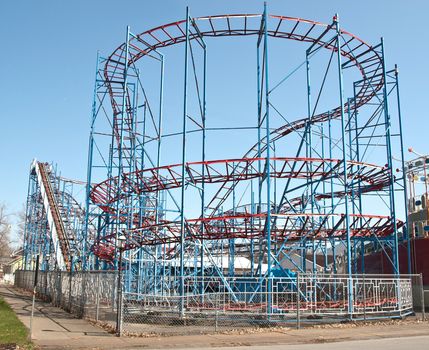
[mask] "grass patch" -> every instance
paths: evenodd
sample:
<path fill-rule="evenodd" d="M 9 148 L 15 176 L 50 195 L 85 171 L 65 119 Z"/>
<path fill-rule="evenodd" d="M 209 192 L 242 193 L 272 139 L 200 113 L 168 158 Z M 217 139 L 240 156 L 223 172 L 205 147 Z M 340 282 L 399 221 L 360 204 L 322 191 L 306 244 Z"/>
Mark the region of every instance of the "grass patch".
<path fill-rule="evenodd" d="M 28 332 L 27 328 L 23 325 L 14 312 L 6 302 L 0 296 L 0 346 L 6 344 L 16 344 L 25 348 L 32 348 L 31 344 L 28 340 Z"/>

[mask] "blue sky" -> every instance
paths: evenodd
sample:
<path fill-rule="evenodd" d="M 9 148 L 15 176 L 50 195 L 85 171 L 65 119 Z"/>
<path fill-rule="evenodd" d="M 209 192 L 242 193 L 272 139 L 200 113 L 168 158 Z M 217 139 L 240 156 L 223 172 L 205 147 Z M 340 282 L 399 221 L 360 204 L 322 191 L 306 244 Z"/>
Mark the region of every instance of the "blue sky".
<path fill-rule="evenodd" d="M 2 106 L 0 110 L 1 125 L 0 130 L 0 202 L 6 203 L 12 212 L 19 210 L 26 198 L 29 164 L 34 157 L 40 160 L 57 162 L 63 175 L 72 178 L 84 179 L 86 174 L 86 160 L 96 52 L 108 54 L 124 40 L 126 25 L 130 25 L 133 32 L 138 33 L 155 26 L 184 18 L 186 4 L 190 6 L 192 16 L 231 13 L 257 13 L 262 11 L 263 1 L 258 0 L 212 1 L 204 0 L 114 1 L 108 0 L 40 1 L 5 0 L 0 3 L 1 78 L 0 97 Z M 425 68 L 428 49 L 424 40 L 428 36 L 427 19 L 429 3 L 423 0 L 408 1 L 386 0 L 336 1 L 332 0 L 294 1 L 269 0 L 268 5 L 270 13 L 311 19 L 329 23 L 335 13 L 339 12 L 342 27 L 371 43 L 377 42 L 381 36 L 385 37 L 387 61 L 389 68 L 396 63 L 400 66 L 402 109 L 405 122 L 404 137 L 406 147 L 412 146 L 421 153 L 428 152 L 427 141 L 428 117 L 425 111 L 428 91 L 425 82 L 429 81 L 429 71 Z"/>

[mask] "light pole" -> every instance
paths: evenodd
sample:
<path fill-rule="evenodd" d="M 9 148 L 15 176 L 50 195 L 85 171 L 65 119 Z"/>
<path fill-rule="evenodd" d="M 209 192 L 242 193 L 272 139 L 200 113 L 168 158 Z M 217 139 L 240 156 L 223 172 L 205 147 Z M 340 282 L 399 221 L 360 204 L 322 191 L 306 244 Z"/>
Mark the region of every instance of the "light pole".
<path fill-rule="evenodd" d="M 119 251 L 119 258 L 117 270 L 118 270 L 117 285 L 117 309 L 116 330 L 116 336 L 120 337 L 121 333 L 122 323 L 122 257 L 123 249 L 125 245 L 126 239 L 125 235 L 122 233 L 117 239 L 117 247 Z"/>
<path fill-rule="evenodd" d="M 38 279 L 39 266 L 40 252 L 40 245 L 39 247 L 39 251 L 36 258 L 35 263 L 35 268 L 34 283 L 33 287 L 32 304 L 30 322 L 30 327 L 29 338 L 30 342 L 32 340 L 33 322 L 34 313 L 35 303 L 36 291 Z"/>

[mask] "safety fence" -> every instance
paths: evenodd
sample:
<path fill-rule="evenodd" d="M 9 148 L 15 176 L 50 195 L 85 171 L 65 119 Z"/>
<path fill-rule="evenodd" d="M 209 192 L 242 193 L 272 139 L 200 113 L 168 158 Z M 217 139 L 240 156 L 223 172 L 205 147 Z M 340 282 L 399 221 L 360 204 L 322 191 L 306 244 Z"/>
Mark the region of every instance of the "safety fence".
<path fill-rule="evenodd" d="M 79 317 L 85 317 L 100 323 L 104 324 L 114 330 L 116 326 L 117 319 L 117 274 L 113 272 L 100 271 L 84 272 L 48 271 L 38 271 L 38 277 L 36 291 L 38 297 Z M 35 273 L 27 270 L 28 271 L 16 271 L 15 276 L 15 286 L 27 290 L 33 290 Z"/>
<path fill-rule="evenodd" d="M 85 317 L 104 324 L 113 330 L 128 334 L 183 334 L 208 332 L 246 327 L 285 324 L 299 327 L 304 324 L 335 322 L 346 320 L 360 320 L 382 318 L 398 318 L 408 315 L 421 308 L 424 294 L 421 275 L 403 275 L 399 276 L 377 275 L 354 275 L 350 276 L 330 275 L 300 275 L 279 278 L 223 277 L 188 277 L 179 280 L 176 288 L 169 291 L 163 290 L 152 293 L 137 293 L 125 288 L 123 282 L 118 289 L 117 273 L 111 272 L 57 272 L 40 272 L 36 289 L 38 296 L 81 317 Z M 34 271 L 16 271 L 15 286 L 29 290 L 33 289 L 34 279 Z M 178 290 L 184 290 L 179 295 Z"/>

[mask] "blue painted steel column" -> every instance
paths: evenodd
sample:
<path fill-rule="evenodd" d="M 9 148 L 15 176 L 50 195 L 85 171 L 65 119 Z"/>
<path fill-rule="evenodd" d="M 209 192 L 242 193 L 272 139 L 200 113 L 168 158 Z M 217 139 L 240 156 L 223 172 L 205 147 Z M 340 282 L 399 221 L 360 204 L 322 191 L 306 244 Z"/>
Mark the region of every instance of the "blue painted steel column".
<path fill-rule="evenodd" d="M 309 133 L 303 136 L 308 138 L 306 147 L 307 151 L 306 157 L 312 158 L 313 149 L 312 138 L 312 127 L 311 94 L 310 71 L 309 51 L 307 49 L 306 54 L 306 70 L 307 92 L 307 100 L 308 128 L 306 128 Z M 310 186 L 310 201 L 311 213 L 315 213 L 314 206 L 314 191 L 313 180 L 307 177 L 307 192 Z M 312 243 L 312 255 L 313 259 L 312 264 L 312 271 L 314 275 L 316 272 L 316 251 L 315 238 L 313 238 Z M 307 162 L 307 171 L 311 174 L 313 171 L 312 161 Z M 314 217 L 311 218 L 312 223 L 311 227 L 314 227 Z M 304 254 L 304 259 L 306 259 L 306 250 L 303 250 Z"/>
<path fill-rule="evenodd" d="M 250 185 L 251 183 L 251 212 L 252 216 L 250 220 L 251 222 L 251 227 L 254 227 L 254 215 L 256 211 L 255 210 L 254 192 L 253 185 L 253 180 L 252 178 Z M 254 239 L 251 239 L 250 244 L 250 260 L 251 258 L 250 265 L 251 263 L 250 272 L 250 276 L 253 277 L 254 275 Z"/>
<path fill-rule="evenodd" d="M 184 305 L 183 301 L 184 291 L 184 253 L 185 231 L 185 218 L 184 214 L 185 200 L 185 173 L 186 151 L 186 133 L 187 111 L 187 96 L 188 74 L 188 58 L 189 36 L 189 6 L 186 9 L 186 30 L 185 51 L 184 74 L 184 84 L 183 107 L 183 117 L 182 121 L 183 125 L 182 130 L 182 158 L 181 175 L 182 179 L 181 192 L 180 223 L 181 227 L 180 236 L 180 280 L 179 293 L 182 298 L 181 299 L 180 313 L 183 317 L 184 311 Z"/>
<path fill-rule="evenodd" d="M 201 171 L 202 175 L 201 194 L 201 218 L 204 219 L 205 215 L 205 167 L 204 163 L 206 158 L 206 103 L 206 91 L 207 69 L 207 48 L 205 44 L 204 45 L 203 70 L 203 104 L 202 127 L 202 162 L 203 162 Z M 201 240 L 200 262 L 201 266 L 200 276 L 201 278 L 201 284 L 200 293 L 203 294 L 204 290 L 204 285 L 203 281 L 204 275 L 204 240 Z M 201 225 L 201 235 L 204 237 L 205 228 L 203 222 Z"/>
<path fill-rule="evenodd" d="M 164 55 L 159 52 L 157 52 L 160 56 L 161 60 L 160 73 L 160 81 L 159 102 L 158 127 L 158 133 L 157 154 L 157 161 L 156 166 L 159 167 L 160 165 L 161 154 L 162 134 L 163 109 L 163 102 L 164 80 Z"/>
<path fill-rule="evenodd" d="M 385 121 L 386 134 L 387 156 L 387 162 L 390 180 L 389 192 L 390 204 L 391 220 L 393 228 L 393 256 L 394 270 L 395 274 L 400 274 L 399 268 L 398 245 L 398 235 L 396 221 L 396 213 L 394 193 L 394 179 L 393 174 L 391 136 L 391 125 L 388 104 L 387 76 L 386 71 L 385 62 L 384 45 L 384 41 L 382 37 L 381 39 L 382 60 L 383 64 L 383 75 L 384 79 L 383 86 L 384 113 Z"/>
<path fill-rule="evenodd" d="M 349 147 L 349 152 L 350 150 L 349 158 L 351 161 L 355 160 L 353 154 L 352 128 L 351 98 L 347 98 L 347 116 Z M 356 240 L 354 237 L 351 241 L 352 255 L 352 259 L 353 263 L 352 268 L 352 272 L 357 273 L 357 265 Z M 350 194 L 352 205 L 351 211 L 353 216 L 355 215 L 355 209 L 356 209 L 354 204 L 355 198 L 354 186 L 354 182 L 353 177 L 350 183 Z M 352 163 L 350 167 L 350 171 L 353 175 L 354 171 L 354 166 Z"/>
<path fill-rule="evenodd" d="M 160 67 L 160 87 L 159 96 L 158 131 L 157 154 L 156 168 L 157 166 L 157 176 L 159 179 L 159 170 L 161 158 L 162 133 L 163 111 L 163 103 L 164 81 L 164 55 L 157 51 L 158 55 L 159 55 L 161 60 Z M 154 253 L 154 270 L 153 268 L 154 274 L 154 290 L 156 295 L 156 286 L 157 282 L 160 278 L 164 278 L 164 274 L 159 278 L 157 278 L 157 272 L 158 264 L 157 260 L 158 254 L 157 250 L 163 248 L 159 247 L 156 247 Z M 161 209 L 160 202 L 160 191 L 157 191 L 155 201 L 155 223 L 158 224 L 159 222 L 159 217 Z"/>
<path fill-rule="evenodd" d="M 354 109 L 353 113 L 354 113 L 355 127 L 356 159 L 357 162 L 361 162 L 360 151 L 358 126 L 358 113 L 359 115 L 358 109 L 356 105 L 356 85 L 355 83 L 353 88 L 354 94 L 354 98 L 352 99 L 354 104 Z M 365 242 L 364 238 L 362 238 L 361 243 L 361 266 L 360 270 L 362 274 L 365 273 L 365 252 L 364 248 Z M 361 181 L 358 181 L 358 188 L 357 192 L 358 198 L 358 210 L 359 214 L 363 214 L 362 209 L 362 198 Z M 363 227 L 363 219 L 360 217 L 359 222 L 360 227 Z M 357 165 L 357 172 L 360 173 L 361 169 L 359 165 Z"/>
<path fill-rule="evenodd" d="M 332 122 L 330 114 L 328 117 L 328 138 L 329 142 L 328 143 L 329 155 L 329 159 L 333 159 L 333 155 L 332 130 Z M 335 207 L 334 204 L 334 187 L 333 178 L 331 175 L 330 180 L 330 195 L 331 199 L 330 204 L 331 210 L 332 210 L 330 214 L 333 214 L 333 211 Z M 331 224 L 333 228 L 334 226 L 334 217 L 332 217 Z"/>
<path fill-rule="evenodd" d="M 397 97 L 397 103 L 399 126 L 399 130 L 401 153 L 401 163 L 403 175 L 404 199 L 405 204 L 406 226 L 405 231 L 406 229 L 407 245 L 407 262 L 408 274 L 412 274 L 411 251 L 411 231 L 409 226 L 408 217 L 408 198 L 405 165 L 404 151 L 403 136 L 402 119 L 400 99 L 399 82 L 399 73 L 397 65 L 395 65 L 395 77 Z"/>
<path fill-rule="evenodd" d="M 228 240 L 229 250 L 228 272 L 228 277 L 234 277 L 235 267 L 235 239 L 233 238 Z M 236 199 L 235 182 L 233 181 L 232 201 L 233 215 L 234 217 L 236 213 Z M 235 163 L 233 163 L 233 169 L 235 169 Z M 233 219 L 234 221 L 235 223 L 235 219 Z"/>
<path fill-rule="evenodd" d="M 325 129 L 324 124 L 323 122 L 320 126 L 320 131 L 322 143 L 321 144 L 321 153 L 322 159 L 325 159 L 325 133 L 324 135 Z M 321 249 L 324 255 L 324 273 L 327 273 L 328 262 L 327 255 L 327 240 L 325 240 L 321 245 Z M 326 198 L 323 198 L 323 213 L 326 217 Z M 322 190 L 326 195 L 326 181 L 324 180 L 322 184 Z M 328 220 L 326 220 L 323 225 L 325 230 L 328 224 Z M 323 167 L 322 171 L 325 172 L 325 165 L 323 165 Z"/>
<path fill-rule="evenodd" d="M 87 169 L 86 199 L 85 205 L 86 209 L 85 214 L 85 225 L 83 235 L 82 267 L 83 271 L 87 270 L 87 266 L 88 256 L 87 252 L 89 220 L 90 210 L 90 196 L 92 176 L 93 153 L 94 137 L 94 126 L 97 116 L 97 87 L 98 85 L 97 78 L 99 67 L 99 52 L 97 52 L 95 75 L 94 88 L 93 92 L 92 113 L 90 129 L 89 144 L 88 152 Z"/>
<path fill-rule="evenodd" d="M 260 43 L 258 38 L 257 49 L 257 118 L 257 146 L 258 168 L 258 174 L 261 174 L 262 170 L 261 161 L 261 124 L 262 120 L 261 116 L 262 112 L 261 99 L 261 75 L 260 56 L 259 47 Z M 262 182 L 260 179 L 258 182 L 258 195 L 255 213 L 261 213 L 262 199 Z M 262 246 L 261 241 L 259 241 L 259 245 L 258 264 L 259 275 L 262 276 L 262 268 L 263 260 L 262 251 L 263 247 Z M 259 225 L 261 225 L 261 221 L 259 219 Z"/>
<path fill-rule="evenodd" d="M 125 50 L 124 63 L 124 72 L 122 98 L 121 122 L 120 137 L 118 152 L 118 167 L 117 190 L 119 196 L 121 189 L 122 178 L 123 168 L 122 164 L 123 146 L 123 141 L 124 137 L 123 133 L 124 125 L 124 120 L 126 116 L 127 90 L 128 86 L 128 70 L 129 48 L 130 27 L 127 25 L 126 34 Z M 120 228 L 121 214 L 120 201 L 119 199 L 116 203 L 115 244 L 115 254 L 118 250 L 118 238 L 121 233 L 119 232 Z M 122 267 L 119 266 L 118 257 L 115 260 L 118 271 Z"/>
<path fill-rule="evenodd" d="M 331 117 L 332 116 L 328 115 L 328 149 L 329 159 L 333 159 L 333 155 L 332 151 L 333 149 L 332 136 L 332 122 Z M 334 203 L 334 194 L 333 196 L 334 190 L 333 178 L 331 175 L 330 180 L 330 206 L 331 210 L 329 214 L 333 214 L 334 208 L 335 208 Z M 330 239 L 331 249 L 332 247 L 333 265 L 333 271 L 334 275 L 337 272 L 335 249 L 336 244 L 335 239 Z M 334 217 L 335 216 L 332 216 L 331 221 L 331 225 L 332 229 L 335 226 Z"/>
<path fill-rule="evenodd" d="M 270 174 L 270 136 L 269 95 L 268 51 L 268 25 L 267 6 L 265 1 L 264 6 L 264 50 L 265 72 L 265 108 L 266 146 L 266 165 L 265 169 L 267 196 L 267 207 L 266 230 L 267 259 L 267 274 L 268 278 L 267 291 L 268 298 L 267 303 L 267 311 L 270 315 L 271 311 L 272 296 L 271 294 L 272 290 L 271 261 L 271 194 L 270 187 L 271 183 Z"/>
<path fill-rule="evenodd" d="M 343 96 L 344 92 L 343 87 L 343 77 L 341 57 L 341 33 L 339 24 L 338 13 L 335 16 L 335 23 L 337 35 L 337 40 L 336 45 L 337 51 L 338 73 L 339 91 L 341 114 L 341 129 L 342 145 L 343 157 L 344 175 L 343 173 L 344 189 L 345 194 L 344 197 L 345 214 L 346 236 L 347 260 L 348 289 L 348 311 L 350 315 L 353 311 L 353 290 L 351 264 L 351 251 L 350 230 L 349 221 L 350 223 L 349 212 L 349 204 L 348 183 L 347 160 L 346 138 L 345 131 L 345 121 L 344 100 Z"/>

